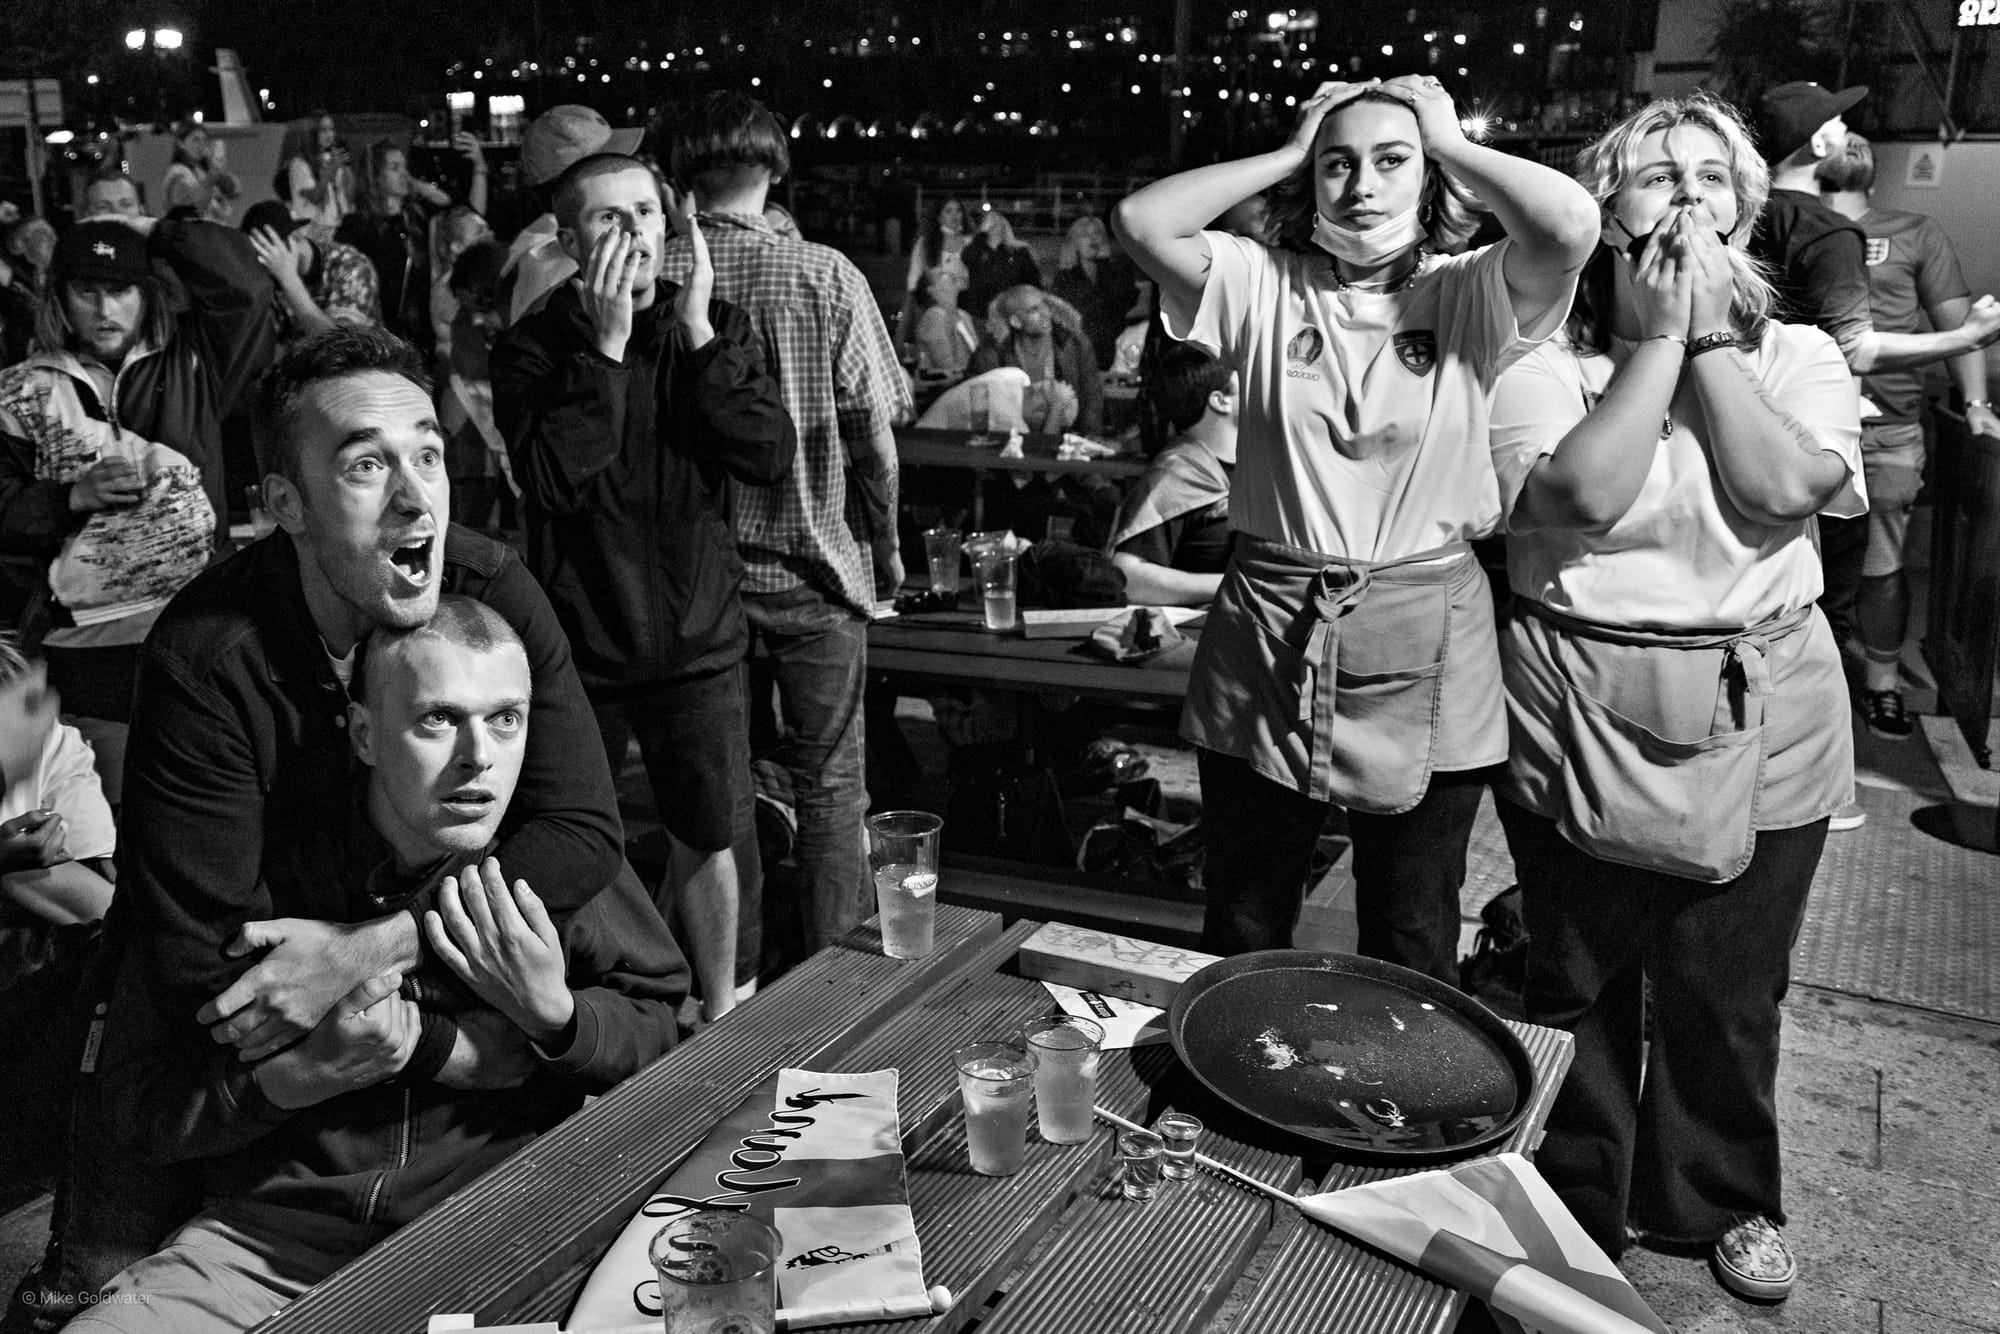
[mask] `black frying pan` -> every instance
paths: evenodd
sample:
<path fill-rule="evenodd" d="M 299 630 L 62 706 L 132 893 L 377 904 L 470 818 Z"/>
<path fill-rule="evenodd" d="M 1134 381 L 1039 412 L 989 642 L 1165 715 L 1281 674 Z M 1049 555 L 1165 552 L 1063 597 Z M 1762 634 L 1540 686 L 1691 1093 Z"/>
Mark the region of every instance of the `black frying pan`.
<path fill-rule="evenodd" d="M 1270 949 L 1208 964 L 1180 985 L 1169 1014 L 1170 1040 L 1183 1063 L 1219 1097 L 1271 1125 L 1366 1158 L 1405 1163 L 1436 1161 L 1473 1154 L 1507 1138 L 1527 1109 L 1535 1080 L 1526 1050 L 1499 1018 L 1468 995 L 1411 969 L 1347 954 Z"/>

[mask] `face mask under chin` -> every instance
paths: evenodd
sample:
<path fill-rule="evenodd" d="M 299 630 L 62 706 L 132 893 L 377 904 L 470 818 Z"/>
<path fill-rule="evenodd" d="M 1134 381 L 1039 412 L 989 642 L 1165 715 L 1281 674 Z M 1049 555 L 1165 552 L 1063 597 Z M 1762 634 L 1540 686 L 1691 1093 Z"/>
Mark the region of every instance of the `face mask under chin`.
<path fill-rule="evenodd" d="M 1414 207 L 1373 227 L 1359 231 L 1337 226 L 1320 213 L 1315 213 L 1313 239 L 1315 244 L 1340 260 L 1366 267 L 1379 266 L 1425 239 L 1426 234 L 1419 217 L 1420 207 Z"/>

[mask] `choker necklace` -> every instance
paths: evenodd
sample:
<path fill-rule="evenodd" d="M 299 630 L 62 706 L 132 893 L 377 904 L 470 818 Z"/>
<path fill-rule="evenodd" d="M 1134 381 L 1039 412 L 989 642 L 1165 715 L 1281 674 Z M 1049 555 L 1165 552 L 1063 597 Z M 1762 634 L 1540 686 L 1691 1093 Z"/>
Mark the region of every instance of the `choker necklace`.
<path fill-rule="evenodd" d="M 1426 247 L 1421 246 L 1416 250 L 1415 260 L 1411 268 L 1401 276 L 1382 280 L 1348 281 L 1341 276 L 1336 265 L 1333 270 L 1334 283 L 1336 291 L 1351 291 L 1369 294 L 1393 294 L 1406 289 L 1425 271 L 1432 252 Z"/>

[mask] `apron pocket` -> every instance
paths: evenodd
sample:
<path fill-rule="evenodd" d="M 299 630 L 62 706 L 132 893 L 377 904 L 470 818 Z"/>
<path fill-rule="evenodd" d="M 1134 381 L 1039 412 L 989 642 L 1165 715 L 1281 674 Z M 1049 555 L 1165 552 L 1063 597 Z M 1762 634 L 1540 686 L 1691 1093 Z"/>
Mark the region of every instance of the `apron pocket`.
<path fill-rule="evenodd" d="M 1754 726 L 1689 742 L 1670 741 L 1569 685 L 1563 711 L 1568 731 L 1561 772 L 1564 806 L 1557 825 L 1571 843 L 1594 856 L 1613 863 L 1654 870 L 1706 883 L 1724 883 L 1741 874 L 1754 854 L 1756 808 L 1763 757 L 1763 725 L 1761 710 Z"/>
<path fill-rule="evenodd" d="M 1369 674 L 1338 673 L 1337 719 L 1339 767 L 1353 790 L 1366 796 L 1354 804 L 1363 810 L 1393 813 L 1409 809 L 1421 800 L 1428 786 L 1443 662 L 1407 671 Z"/>

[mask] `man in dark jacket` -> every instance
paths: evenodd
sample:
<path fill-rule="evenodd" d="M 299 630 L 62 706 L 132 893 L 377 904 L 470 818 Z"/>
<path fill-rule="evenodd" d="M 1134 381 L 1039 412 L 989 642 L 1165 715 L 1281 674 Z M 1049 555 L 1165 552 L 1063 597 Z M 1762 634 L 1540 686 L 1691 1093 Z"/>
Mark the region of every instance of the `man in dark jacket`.
<path fill-rule="evenodd" d="M 373 631 L 354 677 L 348 729 L 366 778 L 323 810 L 267 872 L 277 907 L 301 917 L 347 922 L 427 901 L 425 930 L 438 962 L 370 977 L 351 989 L 298 1045 L 248 1064 L 183 1020 L 174 997 L 128 966 L 111 1003 L 102 1051 L 103 1081 L 117 1134 L 154 1160 L 193 1163 L 204 1191 L 203 1209 L 160 1251 L 125 1270 L 71 1328 L 211 1334 L 248 1328 L 476 1177 L 674 1045 L 674 1008 L 686 993 L 687 966 L 636 878 L 622 863 L 608 886 L 558 929 L 527 880 L 507 881 L 492 851 L 538 720 L 527 650 L 502 615 L 479 601 L 452 595 L 425 624 Z"/>
<path fill-rule="evenodd" d="M 281 529 L 198 577 L 162 613 L 141 653 L 121 816 L 118 893 L 105 925 L 104 973 L 125 961 L 187 1030 L 260 1059 L 314 1029 L 342 997 L 372 977 L 414 970 L 423 960 L 417 905 L 335 920 L 293 915 L 274 897 L 270 873 L 347 797 L 347 685 L 357 644 L 378 625 L 409 627 L 427 622 L 442 591 L 469 595 L 498 611 L 527 645 L 537 718 L 514 799 L 500 827 L 500 861 L 537 889 L 560 924 L 620 871 L 623 839 L 610 775 L 597 748 L 573 744 L 592 724 L 566 639 L 536 581 L 508 548 L 445 524 L 449 505 L 441 439 L 418 353 L 381 331 L 345 327 L 295 343 L 266 380 L 259 408 L 265 503 Z M 96 1085 L 79 1081 L 73 1141 L 51 1246 L 39 1276 L 38 1309 L 88 1291 L 150 1249 L 191 1211 L 181 1182 L 128 1172 L 108 1157 L 96 1126 Z"/>
<path fill-rule="evenodd" d="M 727 1012 L 735 1002 L 740 896 L 731 845 L 733 807 L 748 781 L 748 724 L 739 667 L 749 640 L 739 592 L 744 572 L 724 510 L 725 485 L 767 485 L 786 475 L 796 451 L 796 434 L 745 314 L 712 298 L 712 271 L 698 225 L 685 207 L 677 223 L 695 246 L 697 261 L 685 286 L 659 279 L 667 219 L 657 182 L 645 164 L 620 154 L 595 154 L 569 167 L 553 191 L 560 242 L 582 273 L 511 330 L 491 355 L 496 414 L 523 497 L 530 559 L 569 635 L 611 767 L 618 769 L 635 734 L 670 841 L 669 867 L 658 901 L 664 914 L 677 906 L 709 1019 Z"/>

